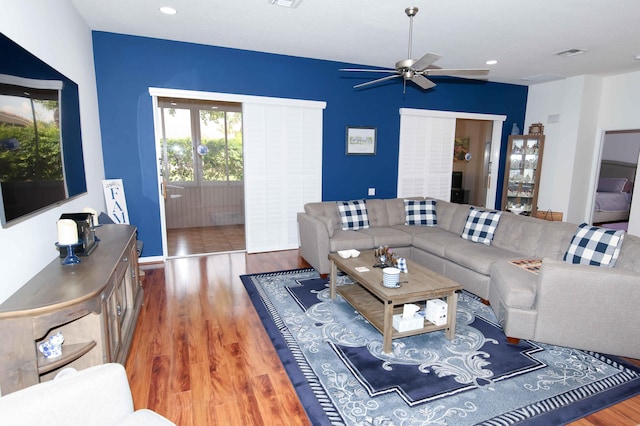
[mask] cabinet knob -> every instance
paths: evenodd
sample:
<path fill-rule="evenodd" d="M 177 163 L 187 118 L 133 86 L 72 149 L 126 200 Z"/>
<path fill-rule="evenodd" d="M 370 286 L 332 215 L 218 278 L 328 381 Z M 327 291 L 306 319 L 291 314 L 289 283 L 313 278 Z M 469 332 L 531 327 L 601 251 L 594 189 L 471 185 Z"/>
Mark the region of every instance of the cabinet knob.
<path fill-rule="evenodd" d="M 128 257 L 124 257 L 120 260 L 123 262 L 128 262 Z"/>
<path fill-rule="evenodd" d="M 118 317 L 121 316 L 122 312 L 122 307 L 119 305 L 117 305 L 116 308 L 116 312 Z"/>

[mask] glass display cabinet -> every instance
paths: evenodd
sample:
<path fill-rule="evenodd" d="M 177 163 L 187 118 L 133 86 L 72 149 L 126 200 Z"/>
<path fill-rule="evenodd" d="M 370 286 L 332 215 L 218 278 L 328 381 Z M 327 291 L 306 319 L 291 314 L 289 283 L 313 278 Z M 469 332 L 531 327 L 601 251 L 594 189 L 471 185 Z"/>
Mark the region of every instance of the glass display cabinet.
<path fill-rule="evenodd" d="M 502 200 L 502 210 L 507 210 L 516 214 L 535 215 L 537 209 L 537 205 L 544 140 L 544 135 L 509 135 Z"/>

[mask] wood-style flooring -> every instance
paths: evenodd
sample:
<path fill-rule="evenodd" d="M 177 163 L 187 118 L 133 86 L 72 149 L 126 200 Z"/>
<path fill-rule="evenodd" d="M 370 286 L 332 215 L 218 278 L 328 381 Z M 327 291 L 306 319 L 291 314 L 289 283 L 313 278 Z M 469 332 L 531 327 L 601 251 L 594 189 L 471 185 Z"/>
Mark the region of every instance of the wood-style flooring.
<path fill-rule="evenodd" d="M 308 420 L 284 369 L 239 278 L 243 274 L 291 269 L 309 266 L 299 255 L 297 250 L 258 254 L 232 253 L 167 260 L 165 266 L 145 266 L 144 302 L 126 366 L 136 409 L 149 408 L 163 415 L 180 426 L 221 425 L 309 425 Z M 640 395 L 574 422 L 573 426 L 618 425 L 640 425 Z"/>
<path fill-rule="evenodd" d="M 167 229 L 167 248 L 169 257 L 181 257 L 200 254 L 216 253 L 242 250 L 246 249 L 244 224 L 232 225 L 201 227 Z"/>

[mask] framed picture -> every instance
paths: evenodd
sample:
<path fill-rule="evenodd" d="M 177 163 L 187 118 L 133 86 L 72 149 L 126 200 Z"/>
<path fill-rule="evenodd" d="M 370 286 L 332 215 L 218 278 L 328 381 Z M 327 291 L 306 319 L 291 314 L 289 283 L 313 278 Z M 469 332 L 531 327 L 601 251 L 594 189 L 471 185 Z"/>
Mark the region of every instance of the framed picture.
<path fill-rule="evenodd" d="M 346 138 L 346 155 L 376 155 L 376 127 L 347 127 Z"/>
<path fill-rule="evenodd" d="M 470 138 L 466 137 L 467 138 L 455 138 L 454 142 L 454 146 L 453 161 L 458 162 L 469 161 L 471 158 L 469 152 Z"/>
<path fill-rule="evenodd" d="M 533 123 L 529 128 L 529 134 L 532 135 L 542 135 L 544 131 L 544 127 L 542 123 Z"/>

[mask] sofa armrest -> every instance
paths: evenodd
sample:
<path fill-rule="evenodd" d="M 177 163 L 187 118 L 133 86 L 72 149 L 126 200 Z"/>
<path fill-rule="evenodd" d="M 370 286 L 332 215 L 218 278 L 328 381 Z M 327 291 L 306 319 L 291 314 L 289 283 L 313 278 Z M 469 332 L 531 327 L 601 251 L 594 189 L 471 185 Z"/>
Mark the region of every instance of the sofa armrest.
<path fill-rule="evenodd" d="M 170 426 L 175 424 L 152 411 L 144 409 L 135 412 L 128 380 L 124 367 L 116 362 L 90 367 L 80 371 L 70 368 L 61 371 L 53 380 L 37 384 L 0 397 L 0 424 L 5 425 L 40 426 L 81 426 L 90 425 L 94 426 L 121 425 L 147 425 Z"/>
<path fill-rule="evenodd" d="M 323 221 L 318 218 L 305 213 L 298 213 L 297 217 L 298 221 L 300 242 L 300 255 L 321 274 L 329 274 L 330 264 L 328 259 L 329 249 L 329 239 L 331 235 L 329 231 L 332 227 L 331 220 L 328 219 Z"/>
<path fill-rule="evenodd" d="M 637 358 L 640 358 L 640 317 L 637 313 L 640 299 L 640 274 L 620 269 L 569 264 L 565 262 L 544 258 L 540 272 L 536 297 L 537 320 L 534 339 L 560 345 Z"/>
<path fill-rule="evenodd" d="M 52 425 L 111 425 L 122 421 L 133 412 L 133 403 L 128 381 L 124 368 L 119 364 L 104 364 L 79 371 L 65 370 L 54 380 L 37 384 L 0 397 L 0 424 L 39 425 L 43 424 Z"/>

